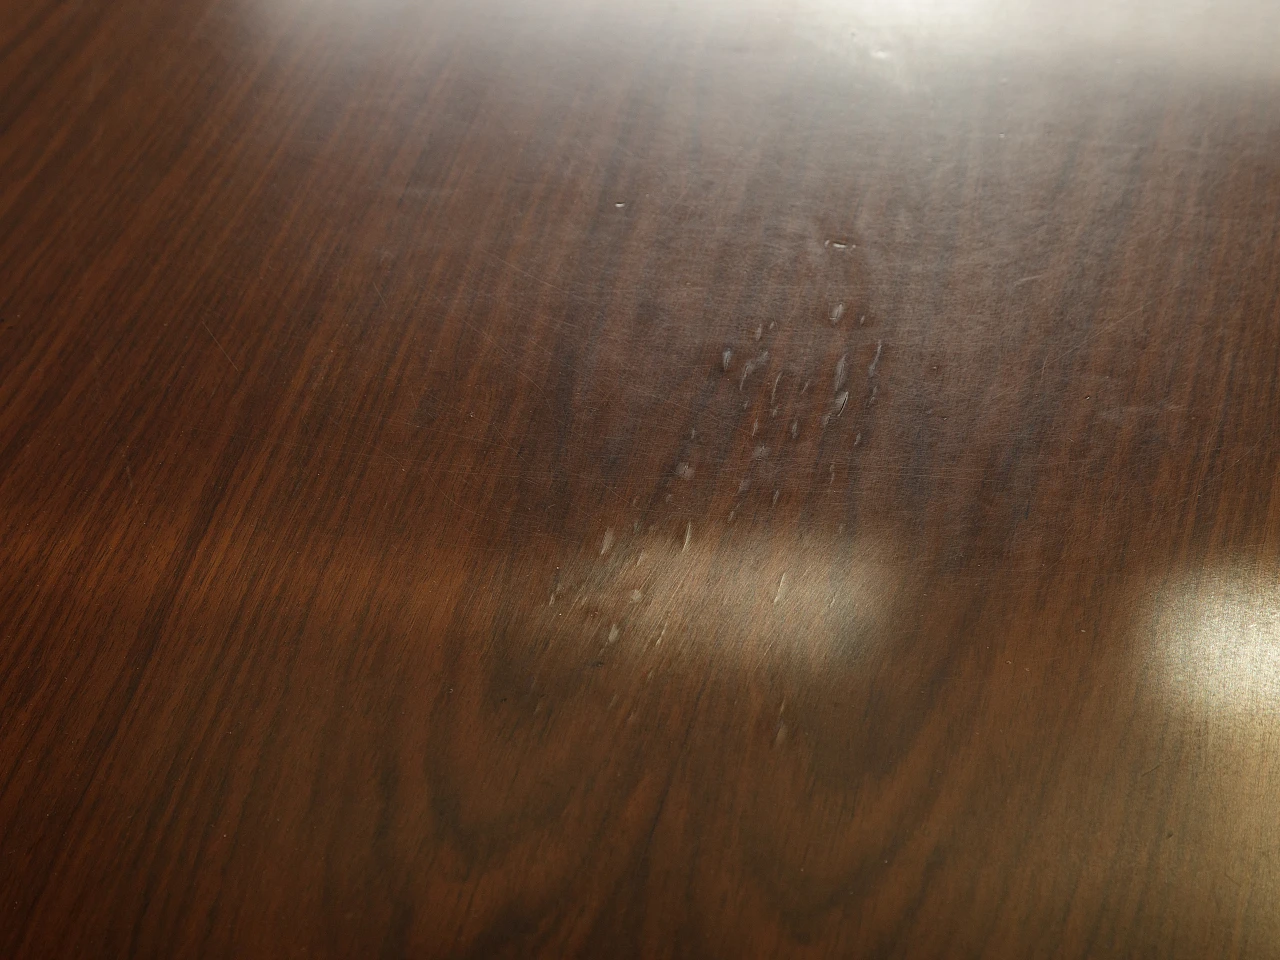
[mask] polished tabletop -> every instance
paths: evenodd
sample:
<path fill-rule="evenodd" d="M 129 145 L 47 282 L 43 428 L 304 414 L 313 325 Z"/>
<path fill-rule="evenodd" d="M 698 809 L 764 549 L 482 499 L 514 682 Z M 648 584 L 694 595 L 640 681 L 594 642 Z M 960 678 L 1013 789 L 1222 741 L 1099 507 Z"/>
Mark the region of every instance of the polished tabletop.
<path fill-rule="evenodd" d="M 1280 956 L 1280 158 L 1280 8 L 1263 0 L 1042 0 L 0 0 L 0 957 L 137 957 L 1064 957 L 1243 958 Z"/>

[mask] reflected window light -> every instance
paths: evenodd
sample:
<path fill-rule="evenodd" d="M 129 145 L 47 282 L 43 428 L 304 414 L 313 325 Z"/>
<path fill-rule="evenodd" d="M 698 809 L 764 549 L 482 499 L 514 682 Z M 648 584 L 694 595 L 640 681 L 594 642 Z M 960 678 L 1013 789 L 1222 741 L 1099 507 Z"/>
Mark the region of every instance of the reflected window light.
<path fill-rule="evenodd" d="M 626 537 L 607 530 L 597 548 L 561 567 L 556 589 L 544 611 L 548 622 L 576 637 L 588 626 L 622 653 L 645 658 L 661 643 L 689 657 L 720 656 L 739 666 L 768 658 L 783 658 L 820 670 L 834 657 L 845 661 L 871 655 L 876 639 L 886 635 L 902 596 L 902 559 L 894 555 L 892 537 L 870 534 L 848 541 L 811 530 L 790 540 L 775 535 L 758 541 L 753 535 L 726 536 L 723 528 L 699 528 L 690 522 L 679 536 L 674 530 Z"/>
<path fill-rule="evenodd" d="M 1280 585 L 1261 583 L 1255 576 L 1226 574 L 1195 577 L 1163 593 L 1161 600 L 1153 604 L 1150 631 L 1153 660 L 1163 688 L 1175 702 L 1216 713 L 1229 712 L 1280 714 Z"/>

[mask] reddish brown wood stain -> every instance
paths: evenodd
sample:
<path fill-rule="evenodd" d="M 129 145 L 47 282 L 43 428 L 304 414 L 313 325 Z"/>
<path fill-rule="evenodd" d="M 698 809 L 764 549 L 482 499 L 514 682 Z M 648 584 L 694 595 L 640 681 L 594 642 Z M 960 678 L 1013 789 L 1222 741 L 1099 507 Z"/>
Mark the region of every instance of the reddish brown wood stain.
<path fill-rule="evenodd" d="M 435 957 L 1265 957 L 1280 951 L 1280 776 L 1273 751 L 1280 718 L 1278 454 L 1280 123 L 1275 10 L 1252 0 L 1207 7 L 826 3 L 399 2 L 395 0 L 0 0 L 0 956 Z"/>

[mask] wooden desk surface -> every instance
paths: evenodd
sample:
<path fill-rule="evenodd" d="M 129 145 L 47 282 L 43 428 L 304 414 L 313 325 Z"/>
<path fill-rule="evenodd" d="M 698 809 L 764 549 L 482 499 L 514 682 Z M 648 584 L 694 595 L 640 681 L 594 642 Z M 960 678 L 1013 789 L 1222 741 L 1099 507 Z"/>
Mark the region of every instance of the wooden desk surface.
<path fill-rule="evenodd" d="M 1280 301 L 1280 10 L 1270 3 L 749 0 L 455 0 L 0 0 L 0 957 L 1274 957 L 1280 954 Z"/>

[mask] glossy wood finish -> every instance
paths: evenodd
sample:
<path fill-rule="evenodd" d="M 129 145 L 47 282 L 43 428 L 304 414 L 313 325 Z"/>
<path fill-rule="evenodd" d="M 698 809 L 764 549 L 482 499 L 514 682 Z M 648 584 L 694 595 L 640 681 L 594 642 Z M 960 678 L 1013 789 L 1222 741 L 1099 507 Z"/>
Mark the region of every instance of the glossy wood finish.
<path fill-rule="evenodd" d="M 1266 957 L 1280 952 L 1280 604 L 1276 418 L 1280 412 L 1280 78 L 1270 5 L 741 2 L 664 3 L 347 0 L 0 0 L 0 956 Z"/>

